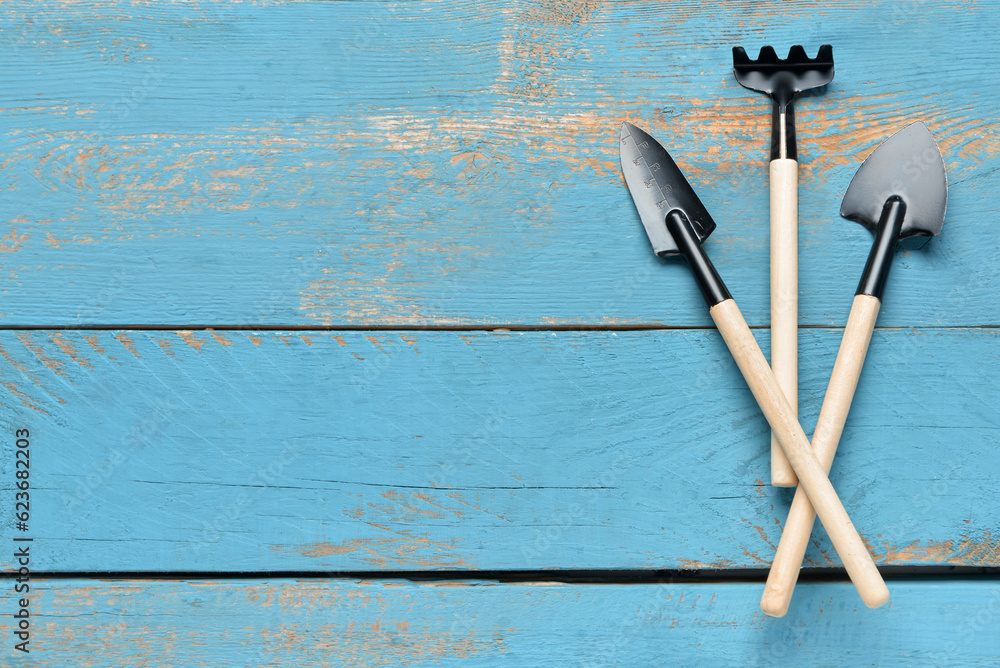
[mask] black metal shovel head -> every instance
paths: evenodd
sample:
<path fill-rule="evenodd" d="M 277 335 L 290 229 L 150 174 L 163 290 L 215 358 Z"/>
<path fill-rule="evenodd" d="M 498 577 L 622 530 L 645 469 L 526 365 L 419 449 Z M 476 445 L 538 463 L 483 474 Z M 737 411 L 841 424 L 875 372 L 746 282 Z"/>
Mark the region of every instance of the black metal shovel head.
<path fill-rule="evenodd" d="M 654 139 L 642 130 L 625 121 L 621 126 L 620 143 L 620 158 L 625 179 L 648 237 L 656 254 L 662 256 L 680 252 L 664 221 L 671 210 L 680 210 L 691 223 L 700 241 L 704 241 L 715 228 L 715 223 L 666 150 Z"/>
<path fill-rule="evenodd" d="M 741 47 L 733 47 L 734 73 L 737 81 L 746 88 L 774 96 L 776 93 L 790 96 L 794 94 L 826 85 L 834 78 L 834 67 L 832 45 L 826 44 L 820 47 L 816 58 L 809 58 L 801 45 L 792 46 L 786 59 L 779 59 L 772 46 L 762 47 L 756 60 L 750 60 L 745 50 Z"/>
<path fill-rule="evenodd" d="M 840 215 L 875 230 L 885 203 L 891 197 L 899 197 L 905 204 L 905 214 L 899 238 L 921 235 L 934 236 L 941 232 L 944 220 L 947 201 L 947 180 L 943 158 L 935 141 L 923 122 L 916 122 L 894 134 L 871 153 L 855 174 L 842 201 Z"/>

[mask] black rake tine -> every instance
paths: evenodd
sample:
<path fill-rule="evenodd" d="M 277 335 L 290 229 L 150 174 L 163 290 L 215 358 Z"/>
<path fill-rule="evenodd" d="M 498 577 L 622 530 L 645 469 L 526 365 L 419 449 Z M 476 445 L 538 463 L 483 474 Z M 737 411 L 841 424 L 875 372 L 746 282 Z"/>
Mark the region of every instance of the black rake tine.
<path fill-rule="evenodd" d="M 810 58 L 802 45 L 792 45 L 786 58 L 779 58 L 773 47 L 768 45 L 761 48 L 757 59 L 751 60 L 743 47 L 739 46 L 733 48 L 734 64 L 738 66 L 799 64 L 806 65 L 832 65 L 833 58 L 832 45 L 826 44 L 820 46 L 816 57 Z"/>

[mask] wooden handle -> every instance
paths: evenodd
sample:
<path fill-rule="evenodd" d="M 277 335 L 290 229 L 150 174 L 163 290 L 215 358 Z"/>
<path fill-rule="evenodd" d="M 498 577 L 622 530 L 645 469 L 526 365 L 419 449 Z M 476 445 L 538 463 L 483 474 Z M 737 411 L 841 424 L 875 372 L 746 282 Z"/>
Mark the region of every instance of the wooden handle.
<path fill-rule="evenodd" d="M 830 470 L 855 392 L 880 307 L 880 299 L 869 295 L 860 294 L 855 297 L 823 403 L 812 443 L 813 451 L 826 473 Z M 760 605 L 768 616 L 780 617 L 786 614 L 809 541 L 816 512 L 802 488 L 796 491 L 770 571 Z"/>
<path fill-rule="evenodd" d="M 710 313 L 768 422 L 779 438 L 782 448 L 798 476 L 801 485 L 823 523 L 840 558 L 867 607 L 878 607 L 889 600 L 889 592 L 874 563 L 839 499 L 822 466 L 814 454 L 805 434 L 801 428 L 739 309 L 731 298 L 712 306 Z"/>
<path fill-rule="evenodd" d="M 770 162 L 770 216 L 771 368 L 793 412 L 797 417 L 797 325 L 798 321 L 797 310 L 797 202 L 798 176 L 797 161 L 790 159 L 775 159 Z M 776 434 L 771 432 L 771 485 L 790 487 L 797 485 L 797 478 L 781 447 Z"/>

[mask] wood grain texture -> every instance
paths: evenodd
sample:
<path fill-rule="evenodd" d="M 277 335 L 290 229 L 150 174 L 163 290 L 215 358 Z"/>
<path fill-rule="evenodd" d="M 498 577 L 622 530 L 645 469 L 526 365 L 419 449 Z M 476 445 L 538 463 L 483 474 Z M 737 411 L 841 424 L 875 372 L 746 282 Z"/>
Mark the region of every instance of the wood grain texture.
<path fill-rule="evenodd" d="M 603 568 L 765 568 L 792 494 L 767 487 L 767 427 L 714 330 L 706 313 L 685 267 L 652 257 L 617 167 L 619 122 L 635 121 L 668 145 L 720 225 L 708 249 L 753 326 L 768 326 L 767 99 L 747 95 L 731 78 L 731 45 L 836 43 L 838 76 L 825 95 L 800 101 L 800 324 L 824 328 L 842 325 L 872 237 L 836 215 L 839 200 L 860 160 L 897 128 L 923 119 L 941 143 L 952 189 L 945 232 L 923 247 L 901 251 L 832 479 L 880 563 L 1000 566 L 997 480 L 1000 277 L 991 221 L 998 214 L 1000 89 L 983 83 L 1000 17 L 998 2 L 736 3 L 549 0 L 502 2 L 13 0 L 0 6 L 0 178 L 4 185 L 0 266 L 0 508 L 10 508 L 12 430 L 31 429 L 33 567 L 38 571 L 348 571 Z M 858 611 L 848 584 L 805 584 L 785 620 L 765 619 L 756 607 L 762 585 L 603 586 L 321 581 L 108 581 L 35 579 L 37 650 L 23 665 L 66 666 L 243 665 L 651 665 L 996 664 L 998 602 L 991 581 L 896 582 L 891 607 Z M 801 420 L 812 428 L 839 341 L 839 330 L 805 329 L 801 334 Z M 655 325 L 674 329 L 646 332 L 325 332 L 321 327 L 455 326 Z M 839 563 L 820 529 L 805 558 L 811 567 Z M 303 327 L 305 331 L 189 331 L 228 325 Z M 112 331 L 28 331 L 95 324 Z M 0 615 L 13 612 L 10 588 L 2 587 Z M 13 528 L 4 515 L 0 541 L 9 546 Z M 0 666 L 22 660 L 3 646 Z M 170 331 L 135 331 L 134 326 L 167 324 Z"/>
<path fill-rule="evenodd" d="M 361 582 L 345 580 L 142 581 L 36 580 L 33 591 L 38 612 L 30 656 L 14 656 L 9 647 L 0 649 L 5 665 L 89 668 L 129 666 L 147 668 L 165 665 L 266 667 L 387 666 L 731 666 L 993 666 L 1000 660 L 1000 637 L 994 632 L 1000 616 L 1000 587 L 985 581 L 898 582 L 893 605 L 871 611 L 855 603 L 848 583 L 806 583 L 786 619 L 767 618 L 754 606 L 761 585 L 741 583 L 621 585 L 502 584 L 486 581 L 421 583 L 402 581 Z M 12 609 L 8 591 L 1 592 L 0 605 Z"/>
<path fill-rule="evenodd" d="M 715 330 L 618 332 L 0 332 L 0 434 L 26 427 L 32 431 L 33 527 L 39 571 L 516 569 L 567 568 L 765 568 L 771 559 L 792 492 L 767 486 L 767 425 Z M 831 478 L 879 564 L 999 565 L 998 420 L 999 333 L 994 330 L 887 330 L 877 330 Z M 840 339 L 840 330 L 808 329 L 801 331 L 802 422 L 811 433 Z M 10 439 L 0 440 L 0 503 L 9 503 L 12 490 Z M 807 553 L 807 566 L 838 564 L 822 529 Z M 13 526 L 3 522 L 0 541 L 9 540 Z"/>
<path fill-rule="evenodd" d="M 770 366 L 792 410 L 793 415 L 797 415 L 798 397 L 798 354 L 797 330 L 798 326 L 798 164 L 796 160 L 780 159 L 771 160 L 769 168 L 770 228 L 770 328 L 771 337 Z M 776 435 L 771 431 L 771 485 L 793 487 L 798 482 L 795 473 L 782 450 Z"/>
<path fill-rule="evenodd" d="M 764 17 L 782 16 L 766 35 L 771 44 L 836 43 L 837 76 L 826 93 L 797 104 L 801 166 L 801 324 L 834 325 L 845 316 L 871 240 L 869 232 L 837 217 L 838 202 L 860 160 L 895 129 L 924 119 L 942 145 L 952 188 L 946 227 L 942 236 L 897 259 L 882 321 L 887 326 L 996 325 L 1000 304 L 999 252 L 993 238 L 1000 178 L 996 117 L 1000 91 L 982 82 L 1000 12 L 997 3 L 746 3 L 566 1 L 413 4 L 406 2 L 79 2 L 16 0 L 0 10 L 3 103 L 0 112 L 0 177 L 5 185 L 1 322 L 7 326 L 84 324 L 269 325 L 657 323 L 672 326 L 709 325 L 685 267 L 652 258 L 618 169 L 617 135 L 621 120 L 635 121 L 670 147 L 720 225 L 709 250 L 753 326 L 768 324 L 767 196 L 768 99 L 742 90 L 731 76 L 731 45 L 759 48 Z"/>

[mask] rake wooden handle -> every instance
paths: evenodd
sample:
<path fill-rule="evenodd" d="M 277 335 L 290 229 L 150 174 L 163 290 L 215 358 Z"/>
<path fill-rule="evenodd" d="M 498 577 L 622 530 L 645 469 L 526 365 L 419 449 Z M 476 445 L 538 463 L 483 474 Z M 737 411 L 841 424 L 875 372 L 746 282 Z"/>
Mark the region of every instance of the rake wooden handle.
<path fill-rule="evenodd" d="M 881 303 L 877 297 L 860 294 L 855 297 L 813 437 L 812 448 L 824 471 L 828 473 L 832 464 L 860 376 Z M 801 487 L 796 491 L 770 571 L 760 605 L 765 614 L 780 618 L 786 614 L 803 560 L 816 515 L 812 504 Z"/>
<path fill-rule="evenodd" d="M 797 307 L 798 296 L 797 281 L 797 211 L 798 165 L 795 159 L 780 158 L 770 161 L 770 279 L 771 301 L 771 368 L 793 412 L 797 417 L 797 326 L 798 322 Z M 777 435 L 771 431 L 771 485 L 790 488 L 797 484 L 797 478 L 780 445 Z"/>
<path fill-rule="evenodd" d="M 878 607 L 889 600 L 889 592 L 874 563 L 839 499 L 822 466 L 814 454 L 809 442 L 735 302 L 730 298 L 711 306 L 710 313 L 760 407 L 779 440 L 786 455 L 797 473 L 800 483 L 822 521 L 840 558 L 867 607 Z"/>

